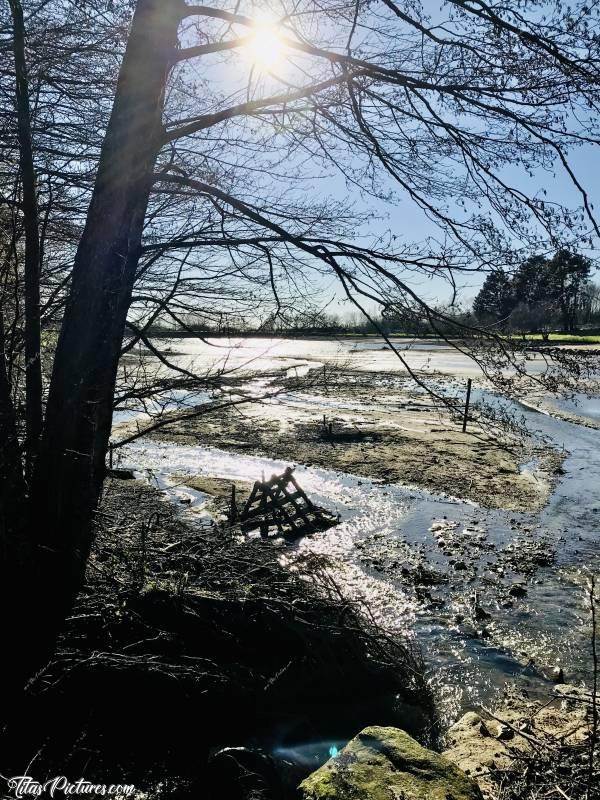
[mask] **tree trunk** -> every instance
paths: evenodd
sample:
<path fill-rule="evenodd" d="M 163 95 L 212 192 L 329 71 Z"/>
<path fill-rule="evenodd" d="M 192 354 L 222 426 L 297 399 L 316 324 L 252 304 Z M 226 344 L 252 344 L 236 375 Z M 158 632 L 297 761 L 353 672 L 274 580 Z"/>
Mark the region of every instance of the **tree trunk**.
<path fill-rule="evenodd" d="M 5 564 L 15 560 L 15 540 L 18 519 L 23 510 L 25 491 L 17 431 L 16 418 L 6 366 L 4 334 L 4 318 L 0 308 L 0 563 Z"/>
<path fill-rule="evenodd" d="M 563 330 L 567 333 L 571 333 L 573 329 L 573 316 L 571 306 L 568 299 L 566 297 L 563 289 L 563 294 L 561 298 L 561 306 L 562 326 Z"/>
<path fill-rule="evenodd" d="M 9 0 L 13 21 L 13 46 L 15 66 L 15 86 L 18 136 L 23 200 L 22 205 L 25 235 L 25 350 L 26 414 L 26 433 L 25 452 L 28 477 L 32 475 L 42 433 L 42 388 L 40 328 L 40 278 L 41 260 L 39 230 L 39 213 L 37 197 L 36 176 L 33 158 L 28 79 L 25 51 L 25 32 L 22 6 L 20 0 Z"/>
<path fill-rule="evenodd" d="M 15 631 L 21 647 L 21 677 L 30 675 L 51 652 L 61 627 L 82 584 L 92 541 L 93 516 L 102 486 L 112 418 L 112 406 L 119 355 L 141 247 L 141 239 L 153 172 L 163 133 L 162 115 L 165 88 L 177 42 L 177 31 L 184 7 L 180 0 L 138 0 L 119 78 L 113 109 L 103 147 L 85 228 L 76 254 L 71 287 L 59 338 L 47 404 L 44 434 L 33 485 L 28 528 L 32 541 L 34 567 L 28 589 L 21 593 L 27 619 L 26 629 Z"/>

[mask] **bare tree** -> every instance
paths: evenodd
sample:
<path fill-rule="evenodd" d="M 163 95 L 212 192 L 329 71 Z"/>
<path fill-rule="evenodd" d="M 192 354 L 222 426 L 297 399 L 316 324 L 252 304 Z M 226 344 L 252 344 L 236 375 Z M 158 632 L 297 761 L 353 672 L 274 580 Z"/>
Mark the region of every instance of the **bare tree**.
<path fill-rule="evenodd" d="M 544 243 L 571 247 L 600 233 L 587 193 L 566 157 L 571 146 L 598 143 L 597 12 L 581 3 L 567 11 L 557 7 L 549 17 L 525 13 L 519 1 L 500 9 L 479 1 L 448 0 L 434 21 L 415 2 L 280 4 L 278 18 L 266 26 L 246 14 L 216 6 L 187 5 L 181 0 L 137 0 L 64 307 L 59 303 L 60 330 L 46 406 L 42 442 L 31 489 L 22 497 L 22 525 L 16 528 L 7 511 L 8 492 L 0 489 L 7 555 L 2 575 L 3 599 L 17 598 L 18 618 L 7 621 L 8 634 L 19 643 L 12 683 L 30 674 L 47 656 L 81 583 L 92 540 L 92 520 L 104 476 L 119 358 L 138 344 L 153 348 L 148 331 L 161 315 L 185 326 L 185 312 L 215 314 L 219 302 L 232 311 L 269 297 L 271 317 L 289 313 L 293 297 L 311 281 L 334 276 L 343 295 L 372 322 L 371 305 L 399 297 L 438 330 L 449 316 L 420 296 L 418 279 L 441 274 L 452 288 L 458 275 L 510 266 Z M 370 235 L 358 225 L 363 209 L 322 196 L 307 198 L 307 187 L 325 173 L 378 204 L 410 200 L 432 225 L 426 241 L 400 244 L 393 234 Z M 580 193 L 581 207 L 572 211 L 509 182 L 503 169 L 509 164 L 527 174 L 557 163 Z M 240 66 L 240 54 L 265 38 L 284 53 L 282 64 L 260 69 Z M 499 361 L 525 369 L 498 334 L 453 319 L 457 333 L 468 330 L 496 345 Z M 17 439 L 8 404 L 2 418 L 7 443 Z M 226 92 L 218 78 L 229 69 L 236 76 Z M 15 472 L 14 459 L 5 460 L 4 472 Z"/>
<path fill-rule="evenodd" d="M 28 74 L 25 53 L 25 29 L 22 6 L 19 0 L 9 0 L 12 15 L 14 32 L 13 37 L 15 72 L 15 89 L 20 159 L 20 171 L 23 188 L 23 214 L 25 233 L 25 367 L 27 441 L 26 450 L 28 466 L 27 471 L 30 476 L 42 433 L 42 384 L 40 330 L 40 236 L 39 232 L 40 218 L 38 205 L 30 119 Z"/>

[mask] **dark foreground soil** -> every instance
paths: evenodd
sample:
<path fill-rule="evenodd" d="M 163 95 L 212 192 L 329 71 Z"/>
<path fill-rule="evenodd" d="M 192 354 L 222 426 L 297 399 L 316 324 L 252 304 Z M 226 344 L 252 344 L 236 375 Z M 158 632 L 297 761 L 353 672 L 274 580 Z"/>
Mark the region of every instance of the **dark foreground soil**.
<path fill-rule="evenodd" d="M 57 774 L 109 784 L 129 783 L 152 797 L 183 797 L 225 800 L 251 797 L 292 798 L 300 780 L 328 757 L 330 747 L 346 741 L 368 724 L 397 725 L 428 742 L 435 737 L 432 697 L 424 681 L 419 654 L 405 642 L 376 627 L 361 610 L 342 597 L 323 558 L 297 559 L 294 572 L 281 565 L 282 544 L 244 539 L 236 529 L 206 521 L 192 529 L 181 521 L 174 507 L 143 483 L 113 479 L 108 482 L 98 520 L 97 544 L 89 564 L 87 583 L 67 624 L 55 658 L 31 686 L 20 718 L 9 721 L 0 738 L 4 773 L 45 776 Z"/>

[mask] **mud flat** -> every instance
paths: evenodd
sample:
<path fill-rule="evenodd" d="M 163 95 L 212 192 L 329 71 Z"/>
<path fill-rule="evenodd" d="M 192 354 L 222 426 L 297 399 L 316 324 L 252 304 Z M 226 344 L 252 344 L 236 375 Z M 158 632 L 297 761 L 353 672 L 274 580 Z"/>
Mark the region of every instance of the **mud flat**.
<path fill-rule="evenodd" d="M 337 383 L 331 394 L 288 393 L 269 403 L 248 403 L 240 410 L 227 409 L 216 414 L 182 421 L 163 429 L 153 436 L 164 441 L 202 445 L 354 474 L 386 483 L 398 483 L 469 500 L 485 507 L 519 511 L 536 511 L 545 505 L 562 459 L 558 452 L 533 439 L 490 430 L 486 422 L 469 422 L 467 433 L 462 433 L 460 420 L 452 419 L 448 411 L 398 377 L 348 372 Z"/>
<path fill-rule="evenodd" d="M 310 368 L 308 386 L 289 379 L 296 366 L 266 376 L 277 396 L 264 403 L 265 376 L 241 382 L 230 390 L 257 398 L 234 411 L 221 411 L 186 420 L 130 444 L 122 451 L 123 465 L 144 472 L 175 502 L 178 491 L 217 498 L 209 501 L 225 512 L 233 481 L 243 503 L 244 481 L 254 481 L 295 463 L 300 484 L 317 503 L 342 517 L 340 525 L 299 542 L 299 551 L 331 557 L 336 565 L 336 582 L 387 626 L 412 633 L 422 646 L 447 721 L 489 699 L 509 680 L 536 695 L 548 689 L 555 666 L 563 667 L 568 681 L 589 680 L 589 650 L 581 599 L 586 573 L 597 566 L 598 472 L 600 467 L 597 431 L 519 406 L 475 379 L 472 401 L 489 402 L 523 418 L 524 434 L 498 429 L 496 416 L 481 408 L 479 424 L 470 419 L 465 435 L 460 420 L 399 372 L 369 369 L 365 353 L 352 356 L 362 364 L 337 365 L 331 386 L 309 379 L 319 366 Z M 429 371 L 427 382 L 453 398 L 463 396 L 466 376 L 446 365 L 447 372 Z M 182 507 L 201 514 L 204 500 Z"/>

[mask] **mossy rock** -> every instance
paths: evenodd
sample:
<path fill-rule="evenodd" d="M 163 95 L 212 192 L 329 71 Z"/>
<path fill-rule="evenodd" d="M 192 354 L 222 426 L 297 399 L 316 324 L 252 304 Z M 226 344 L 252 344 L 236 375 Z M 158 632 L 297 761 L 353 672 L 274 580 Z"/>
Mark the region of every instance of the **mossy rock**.
<path fill-rule="evenodd" d="M 333 758 L 302 782 L 300 789 L 302 800 L 479 800 L 483 797 L 477 785 L 452 763 L 438 754 L 423 747 L 403 731 L 396 728 L 372 726 L 363 730 Z"/>

